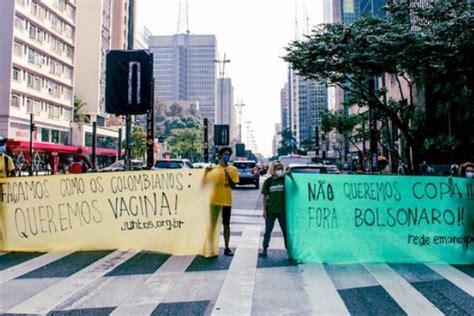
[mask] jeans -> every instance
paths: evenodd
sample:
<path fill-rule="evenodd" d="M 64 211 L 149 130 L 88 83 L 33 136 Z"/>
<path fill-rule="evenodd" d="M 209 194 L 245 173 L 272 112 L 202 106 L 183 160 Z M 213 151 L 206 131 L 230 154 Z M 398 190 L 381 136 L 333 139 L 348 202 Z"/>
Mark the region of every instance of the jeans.
<path fill-rule="evenodd" d="M 263 242 L 263 247 L 264 249 L 268 248 L 273 228 L 274 228 L 275 220 L 278 219 L 279 224 L 283 234 L 285 244 L 285 248 L 287 248 L 286 227 L 286 215 L 284 212 L 280 213 L 275 213 L 267 212 L 267 217 L 265 221 L 265 232 Z"/>

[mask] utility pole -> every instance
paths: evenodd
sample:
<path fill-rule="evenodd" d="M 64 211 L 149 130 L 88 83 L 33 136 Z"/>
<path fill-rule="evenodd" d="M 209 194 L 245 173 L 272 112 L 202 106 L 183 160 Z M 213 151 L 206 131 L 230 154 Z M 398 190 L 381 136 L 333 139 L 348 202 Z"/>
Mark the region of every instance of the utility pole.
<path fill-rule="evenodd" d="M 219 69 L 220 81 L 220 107 L 218 124 L 224 124 L 224 116 L 223 109 L 224 111 L 223 96 L 224 92 L 223 89 L 224 85 L 225 67 L 226 63 L 230 63 L 231 61 L 230 59 L 226 59 L 226 55 L 224 52 L 224 56 L 222 60 L 218 58 L 219 59 L 213 61 L 218 64 Z"/>
<path fill-rule="evenodd" d="M 238 103 L 234 105 L 237 107 L 239 116 L 238 120 L 239 130 L 239 143 L 242 143 L 242 109 L 245 105 L 242 100 Z"/>
<path fill-rule="evenodd" d="M 124 165 L 126 170 L 131 170 L 131 115 L 126 115 L 126 131 L 125 136 L 126 140 L 125 155 L 125 161 Z M 127 50 L 133 50 L 134 32 L 134 0 L 129 0 L 128 13 L 128 29 Z"/>
<path fill-rule="evenodd" d="M 30 161 L 29 172 L 29 176 L 33 176 L 33 134 L 36 129 L 36 127 L 33 118 L 33 113 L 30 113 L 30 140 L 29 149 Z"/>

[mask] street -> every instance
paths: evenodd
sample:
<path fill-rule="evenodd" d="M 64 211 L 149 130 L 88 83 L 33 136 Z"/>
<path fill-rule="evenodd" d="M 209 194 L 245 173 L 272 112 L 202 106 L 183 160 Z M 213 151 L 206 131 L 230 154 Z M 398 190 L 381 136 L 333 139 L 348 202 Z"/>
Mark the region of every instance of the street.
<path fill-rule="evenodd" d="M 474 315 L 474 265 L 463 266 L 420 264 L 366 264 L 328 265 L 314 264 L 300 265 L 286 259 L 282 234 L 276 223 L 267 258 L 258 258 L 258 252 L 263 238 L 264 222 L 261 216 L 262 200 L 260 193 L 252 187 L 239 187 L 234 192 L 234 204 L 231 221 L 231 246 L 235 253 L 234 257 L 223 256 L 223 240 L 221 235 L 221 256 L 208 259 L 198 256 L 172 256 L 144 251 L 102 251 L 63 253 L 3 253 L 0 257 L 0 313 L 13 314 L 90 315 L 112 314 L 117 315 L 140 315 L 144 314 L 165 315 L 313 315 L 392 315 L 407 314 L 430 315 L 442 314 Z M 321 235 L 321 242 L 326 242 Z"/>

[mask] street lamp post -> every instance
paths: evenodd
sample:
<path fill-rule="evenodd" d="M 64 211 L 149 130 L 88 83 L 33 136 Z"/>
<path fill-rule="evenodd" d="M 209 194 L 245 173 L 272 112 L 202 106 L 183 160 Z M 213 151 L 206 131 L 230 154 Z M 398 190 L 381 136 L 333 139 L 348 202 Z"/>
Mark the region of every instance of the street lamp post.
<path fill-rule="evenodd" d="M 225 74 L 225 65 L 226 63 L 230 63 L 231 61 L 230 59 L 226 59 L 226 55 L 224 52 L 224 57 L 222 60 L 218 58 L 219 59 L 213 61 L 218 64 L 219 69 L 220 83 L 220 108 L 219 119 L 218 123 L 223 125 L 224 121 L 224 116 L 223 109 L 224 111 L 223 98 L 223 92 L 224 82 L 223 82 Z"/>
<path fill-rule="evenodd" d="M 242 108 L 246 105 L 241 101 L 238 103 L 234 105 L 238 108 L 239 119 L 238 123 L 239 127 L 239 143 L 242 143 Z"/>

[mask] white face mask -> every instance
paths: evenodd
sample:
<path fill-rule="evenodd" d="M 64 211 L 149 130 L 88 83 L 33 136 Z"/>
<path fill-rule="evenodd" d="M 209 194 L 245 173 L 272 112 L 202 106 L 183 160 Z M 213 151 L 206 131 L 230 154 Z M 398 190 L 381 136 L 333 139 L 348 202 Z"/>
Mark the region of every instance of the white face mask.
<path fill-rule="evenodd" d="M 283 170 L 276 170 L 275 173 L 277 177 L 282 177 L 284 173 L 283 174 Z"/>
<path fill-rule="evenodd" d="M 469 172 L 471 171 L 467 172 L 466 173 L 466 178 L 472 178 L 470 179 L 474 178 L 474 172 Z"/>

